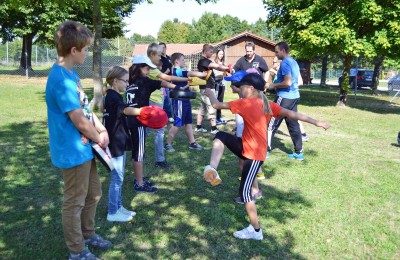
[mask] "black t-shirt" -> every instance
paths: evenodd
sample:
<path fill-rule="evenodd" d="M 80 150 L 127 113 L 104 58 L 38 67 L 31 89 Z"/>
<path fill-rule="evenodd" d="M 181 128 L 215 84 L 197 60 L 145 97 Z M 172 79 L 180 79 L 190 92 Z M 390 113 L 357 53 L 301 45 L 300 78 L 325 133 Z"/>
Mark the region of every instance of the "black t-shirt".
<path fill-rule="evenodd" d="M 147 77 L 138 77 L 133 83 L 127 87 L 126 92 L 126 101 L 128 106 L 131 107 L 140 108 L 145 106 L 149 106 L 149 102 L 151 93 L 161 88 L 161 82 L 163 81 L 158 80 L 154 80 Z M 142 124 L 137 120 L 135 116 L 128 116 L 128 128 L 135 126 L 141 126 Z"/>
<path fill-rule="evenodd" d="M 105 98 L 105 102 L 103 114 L 103 124 L 107 130 L 109 137 L 109 148 L 112 156 L 115 157 L 122 156 L 125 151 L 131 150 L 131 144 L 127 126 L 126 117 L 123 113 L 123 111 L 128 105 L 124 104 L 122 96 L 116 91 L 111 89 L 107 89 L 107 94 Z"/>
<path fill-rule="evenodd" d="M 198 71 L 201 72 L 207 71 L 210 70 L 209 65 L 212 61 L 205 57 L 202 57 L 198 62 Z M 205 85 L 199 85 L 200 89 L 204 89 L 209 88 L 214 89 L 215 87 L 215 76 L 213 71 L 211 74 L 211 75 L 207 81 L 207 84 Z"/>
<path fill-rule="evenodd" d="M 172 65 L 170 59 L 170 58 L 167 54 L 166 57 L 162 56 L 161 55 L 161 59 L 162 65 L 161 72 L 167 74 L 167 75 L 171 75 L 172 71 Z M 167 73 L 165 73 L 168 68 L 169 70 L 169 72 Z"/>
<path fill-rule="evenodd" d="M 264 59 L 260 56 L 256 54 L 255 55 L 255 56 L 251 62 L 249 62 L 246 58 L 246 56 L 241 57 L 236 63 L 234 67 L 235 72 L 236 71 L 243 70 L 245 71 L 250 68 L 254 68 L 257 69 L 260 74 L 261 75 L 266 72 L 268 71 L 268 67 Z"/>

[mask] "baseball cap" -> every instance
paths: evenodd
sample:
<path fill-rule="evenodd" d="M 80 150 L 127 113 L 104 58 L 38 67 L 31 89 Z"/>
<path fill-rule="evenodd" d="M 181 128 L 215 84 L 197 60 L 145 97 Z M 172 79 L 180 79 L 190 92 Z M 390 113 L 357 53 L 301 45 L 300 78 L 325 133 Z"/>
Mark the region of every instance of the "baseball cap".
<path fill-rule="evenodd" d="M 239 86 L 247 85 L 252 86 L 258 90 L 263 91 L 266 83 L 264 79 L 258 74 L 254 73 L 250 73 L 250 74 L 245 75 L 240 81 L 236 83 L 236 86 L 241 87 Z"/>
<path fill-rule="evenodd" d="M 236 81 L 240 81 L 247 73 L 246 71 L 240 70 L 238 71 L 237 71 L 233 74 L 231 76 L 225 77 L 223 78 L 227 81 L 231 81 L 235 82 Z"/>
<path fill-rule="evenodd" d="M 132 64 L 145 64 L 152 68 L 156 68 L 156 64 L 155 66 L 148 57 L 149 56 L 144 55 L 140 55 L 142 54 L 134 56 L 132 60 Z"/>

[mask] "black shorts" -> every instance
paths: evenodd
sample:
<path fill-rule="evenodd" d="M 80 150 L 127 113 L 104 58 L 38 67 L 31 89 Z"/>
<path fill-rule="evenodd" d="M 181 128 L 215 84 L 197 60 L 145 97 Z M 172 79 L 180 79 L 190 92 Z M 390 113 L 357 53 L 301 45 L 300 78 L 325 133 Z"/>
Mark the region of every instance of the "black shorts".
<path fill-rule="evenodd" d="M 129 129 L 132 145 L 132 159 L 137 162 L 143 162 L 144 160 L 145 149 L 146 129 L 144 126 L 135 126 L 131 128 L 129 128 Z"/>

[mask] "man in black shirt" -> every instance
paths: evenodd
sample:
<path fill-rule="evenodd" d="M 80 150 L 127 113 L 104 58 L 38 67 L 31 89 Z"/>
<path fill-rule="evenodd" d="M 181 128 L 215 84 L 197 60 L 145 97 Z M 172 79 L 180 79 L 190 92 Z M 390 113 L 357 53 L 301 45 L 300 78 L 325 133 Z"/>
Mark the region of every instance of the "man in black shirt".
<path fill-rule="evenodd" d="M 268 67 L 264 59 L 260 56 L 256 54 L 255 53 L 255 45 L 254 43 L 250 41 L 245 44 L 246 55 L 242 57 L 238 60 L 234 66 L 234 71 L 238 71 L 241 70 L 245 71 L 248 69 L 253 68 L 257 70 L 259 74 L 263 76 L 264 80 L 268 79 L 265 79 L 265 75 L 268 70 Z"/>
<path fill-rule="evenodd" d="M 195 132 L 207 132 L 207 130 L 202 127 L 202 120 L 205 115 L 210 121 L 211 126 L 212 128 L 210 133 L 215 134 L 219 131 L 216 126 L 216 110 L 212 106 L 208 97 L 204 95 L 205 88 L 209 88 L 215 91 L 215 76 L 211 69 L 221 70 L 219 71 L 225 71 L 229 69 L 229 67 L 212 61 L 211 58 L 214 53 L 214 47 L 209 44 L 204 44 L 201 58 L 198 62 L 198 71 L 202 72 L 206 71 L 211 70 L 211 74 L 207 81 L 206 85 L 200 85 L 200 92 L 201 96 L 199 112 L 197 116 L 197 123 L 196 127 Z"/>

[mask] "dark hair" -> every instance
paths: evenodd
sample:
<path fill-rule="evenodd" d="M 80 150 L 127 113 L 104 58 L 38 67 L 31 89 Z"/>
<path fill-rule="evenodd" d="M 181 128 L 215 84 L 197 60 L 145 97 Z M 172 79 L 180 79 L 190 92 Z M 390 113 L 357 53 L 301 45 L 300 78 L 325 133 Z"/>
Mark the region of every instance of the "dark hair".
<path fill-rule="evenodd" d="M 130 85 L 133 84 L 136 78 L 142 76 L 141 71 L 140 69 L 147 66 L 150 67 L 146 64 L 132 64 L 130 68 L 129 69 L 129 83 Z"/>
<path fill-rule="evenodd" d="M 223 49 L 218 49 L 216 50 L 216 54 L 215 61 L 218 62 L 219 62 L 218 58 L 218 54 L 221 50 L 223 52 L 223 56 L 221 61 L 223 65 L 224 63 L 225 65 L 225 53 Z"/>
<path fill-rule="evenodd" d="M 55 33 L 55 46 L 57 50 L 58 56 L 65 57 L 70 54 L 72 48 L 75 47 L 79 52 L 86 46 L 90 44 L 93 38 L 93 34 L 87 27 L 80 23 L 75 21 L 67 21 L 59 25 Z"/>
<path fill-rule="evenodd" d="M 290 51 L 290 48 L 288 44 L 289 43 L 284 42 L 280 42 L 275 45 L 278 46 L 280 50 L 284 49 L 286 52 L 287 53 L 291 52 Z"/>
<path fill-rule="evenodd" d="M 159 42 L 158 46 L 159 45 L 164 45 L 162 46 L 166 47 L 166 43 L 162 42 Z"/>
<path fill-rule="evenodd" d="M 172 65 L 175 65 L 175 61 L 182 57 L 184 57 L 184 54 L 180 53 L 173 53 L 171 56 L 171 61 Z"/>
<path fill-rule="evenodd" d="M 208 44 L 204 44 L 203 47 L 202 53 L 204 53 L 209 50 L 211 49 L 215 49 L 214 48 L 212 45 Z"/>
<path fill-rule="evenodd" d="M 253 51 L 255 50 L 255 46 L 254 42 L 250 41 L 249 41 L 245 43 L 245 49 L 248 47 L 252 47 Z"/>

